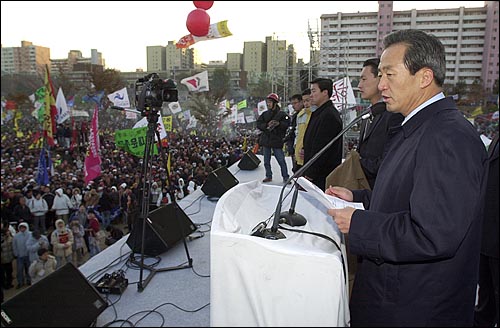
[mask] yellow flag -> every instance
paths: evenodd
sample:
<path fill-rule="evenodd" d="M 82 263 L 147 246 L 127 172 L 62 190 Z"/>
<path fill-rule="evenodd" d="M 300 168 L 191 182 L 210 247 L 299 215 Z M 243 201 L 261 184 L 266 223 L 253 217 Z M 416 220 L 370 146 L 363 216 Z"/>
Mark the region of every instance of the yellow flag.
<path fill-rule="evenodd" d="M 247 150 L 247 138 L 248 137 L 244 136 L 244 139 L 242 147 L 243 152 L 246 152 Z"/>
<path fill-rule="evenodd" d="M 482 108 L 483 107 L 479 106 L 471 113 L 471 117 L 475 117 L 479 115 L 483 114 Z"/>

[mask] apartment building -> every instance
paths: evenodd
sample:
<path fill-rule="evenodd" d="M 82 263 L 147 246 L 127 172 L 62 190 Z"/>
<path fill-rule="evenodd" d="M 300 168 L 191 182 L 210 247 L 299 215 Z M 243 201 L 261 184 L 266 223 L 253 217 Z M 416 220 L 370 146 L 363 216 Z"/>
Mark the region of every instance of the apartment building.
<path fill-rule="evenodd" d="M 379 12 L 361 13 L 347 13 L 325 14 L 321 16 L 320 47 L 319 61 L 309 63 L 318 71 L 318 75 L 336 79 L 347 76 L 352 80 L 356 80 L 361 70 L 363 61 L 371 57 L 380 56 L 382 49 L 382 41 L 384 36 L 393 31 L 405 29 L 418 29 L 436 35 L 445 44 L 446 52 L 447 70 L 445 83 L 453 85 L 460 81 L 470 84 L 478 80 L 482 81 L 486 91 L 491 91 L 495 81 L 499 76 L 498 66 L 499 62 L 498 1 L 485 1 L 483 7 L 421 10 L 393 11 L 392 1 L 379 1 Z"/>

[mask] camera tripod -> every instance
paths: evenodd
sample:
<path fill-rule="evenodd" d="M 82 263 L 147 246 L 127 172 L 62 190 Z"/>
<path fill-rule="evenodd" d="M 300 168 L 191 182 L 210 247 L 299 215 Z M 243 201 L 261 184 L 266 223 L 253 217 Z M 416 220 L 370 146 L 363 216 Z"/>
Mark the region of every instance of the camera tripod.
<path fill-rule="evenodd" d="M 185 238 L 182 238 L 188 261 L 187 264 L 171 267 L 157 268 L 144 264 L 144 257 L 145 233 L 147 224 L 158 237 L 158 233 L 150 222 L 149 217 L 149 204 L 151 181 L 152 180 L 151 173 L 152 164 L 150 163 L 150 159 L 153 153 L 155 134 L 160 143 L 160 137 L 157 126 L 159 116 L 157 108 L 151 108 L 145 112 L 148 124 L 147 129 L 142 171 L 143 171 L 143 179 L 141 209 L 139 224 L 142 224 L 141 243 L 141 255 L 139 264 L 135 259 L 133 251 L 129 260 L 140 267 L 140 275 L 138 285 L 138 291 L 142 292 L 153 277 L 158 272 L 170 271 L 179 269 L 183 269 L 192 267 L 192 260 L 190 257 L 189 252 Z M 178 227 L 182 233 L 182 226 L 177 208 L 178 206 L 175 199 L 175 195 L 170 190 L 170 194 L 175 212 L 175 218 L 178 224 Z M 143 280 L 143 274 L 145 268 L 151 273 Z M 170 187 L 171 185 L 169 171 L 167 174 L 167 180 Z M 164 152 L 160 151 L 163 163 L 165 163 Z M 169 247 L 164 240 L 160 238 L 167 248 Z"/>

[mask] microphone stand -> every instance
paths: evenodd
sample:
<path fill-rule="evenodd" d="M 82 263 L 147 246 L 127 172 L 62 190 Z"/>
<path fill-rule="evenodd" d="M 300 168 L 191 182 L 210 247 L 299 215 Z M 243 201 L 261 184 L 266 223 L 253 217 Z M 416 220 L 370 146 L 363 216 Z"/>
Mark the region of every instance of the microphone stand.
<path fill-rule="evenodd" d="M 275 211 L 273 223 L 271 229 L 262 229 L 262 237 L 273 240 L 283 239 L 286 238 L 283 233 L 278 230 L 278 225 L 279 227 L 281 213 L 283 198 L 284 191 L 286 187 L 292 180 L 297 178 L 300 176 L 342 136 L 350 129 L 356 124 L 360 121 L 367 119 L 372 116 L 370 109 L 367 109 L 358 116 L 350 123 L 336 136 L 309 160 L 287 180 L 282 189 L 280 193 L 279 200 Z"/>
<path fill-rule="evenodd" d="M 172 267 L 168 267 L 157 269 L 151 266 L 144 264 L 144 258 L 145 234 L 147 220 L 149 228 L 159 237 L 160 236 L 151 223 L 149 216 L 149 203 L 151 171 L 150 157 L 153 153 L 154 139 L 156 134 L 159 143 L 160 141 L 160 136 L 157 128 L 157 124 L 159 116 L 157 108 L 149 108 L 146 113 L 148 124 L 144 153 L 143 166 L 143 193 L 140 219 L 142 219 L 141 246 L 141 256 L 140 263 L 137 263 L 132 252 L 130 261 L 140 267 L 140 273 L 138 285 L 138 291 L 142 292 L 153 277 L 158 272 L 168 271 L 192 267 L 192 260 L 190 257 L 185 238 L 183 240 L 186 253 L 188 260 L 188 264 Z M 171 196 L 177 220 L 183 236 L 182 227 L 178 213 L 177 205 L 175 201 L 175 197 L 171 191 Z M 150 273 L 143 281 L 143 273 L 145 267 Z M 161 237 L 159 238 L 168 249 L 169 245 Z M 126 110 L 120 107 L 112 106 L 113 109 Z M 160 151 L 163 162 L 164 160 L 164 153 Z M 168 176 L 169 187 L 171 185 L 170 176 Z M 136 237 L 133 242 L 136 243 Z"/>

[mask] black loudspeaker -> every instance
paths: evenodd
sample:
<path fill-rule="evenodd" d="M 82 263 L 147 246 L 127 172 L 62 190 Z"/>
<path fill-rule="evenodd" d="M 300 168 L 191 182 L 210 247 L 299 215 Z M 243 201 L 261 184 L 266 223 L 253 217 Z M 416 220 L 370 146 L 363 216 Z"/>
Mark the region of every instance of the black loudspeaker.
<path fill-rule="evenodd" d="M 78 269 L 72 263 L 68 263 L 21 292 L 1 305 L 1 317 L 2 327 L 89 327 L 108 306 L 107 302 Z"/>
<path fill-rule="evenodd" d="M 192 233 L 197 229 L 195 225 L 181 208 L 171 203 L 154 210 L 150 212 L 146 224 L 146 228 L 144 246 L 144 255 L 157 256 L 167 251 L 179 241 Z M 130 248 L 135 253 L 141 253 L 141 247 L 143 223 L 142 218 L 138 218 L 134 225 L 126 242 Z"/>
<path fill-rule="evenodd" d="M 233 187 L 240 182 L 229 172 L 227 168 L 223 166 L 213 171 L 208 175 L 207 179 L 203 185 L 201 189 L 208 197 L 221 197 L 225 192 Z"/>
<path fill-rule="evenodd" d="M 242 170 L 253 170 L 257 168 L 261 162 L 259 158 L 250 150 L 250 151 L 245 152 L 243 156 L 238 164 L 238 167 Z"/>

